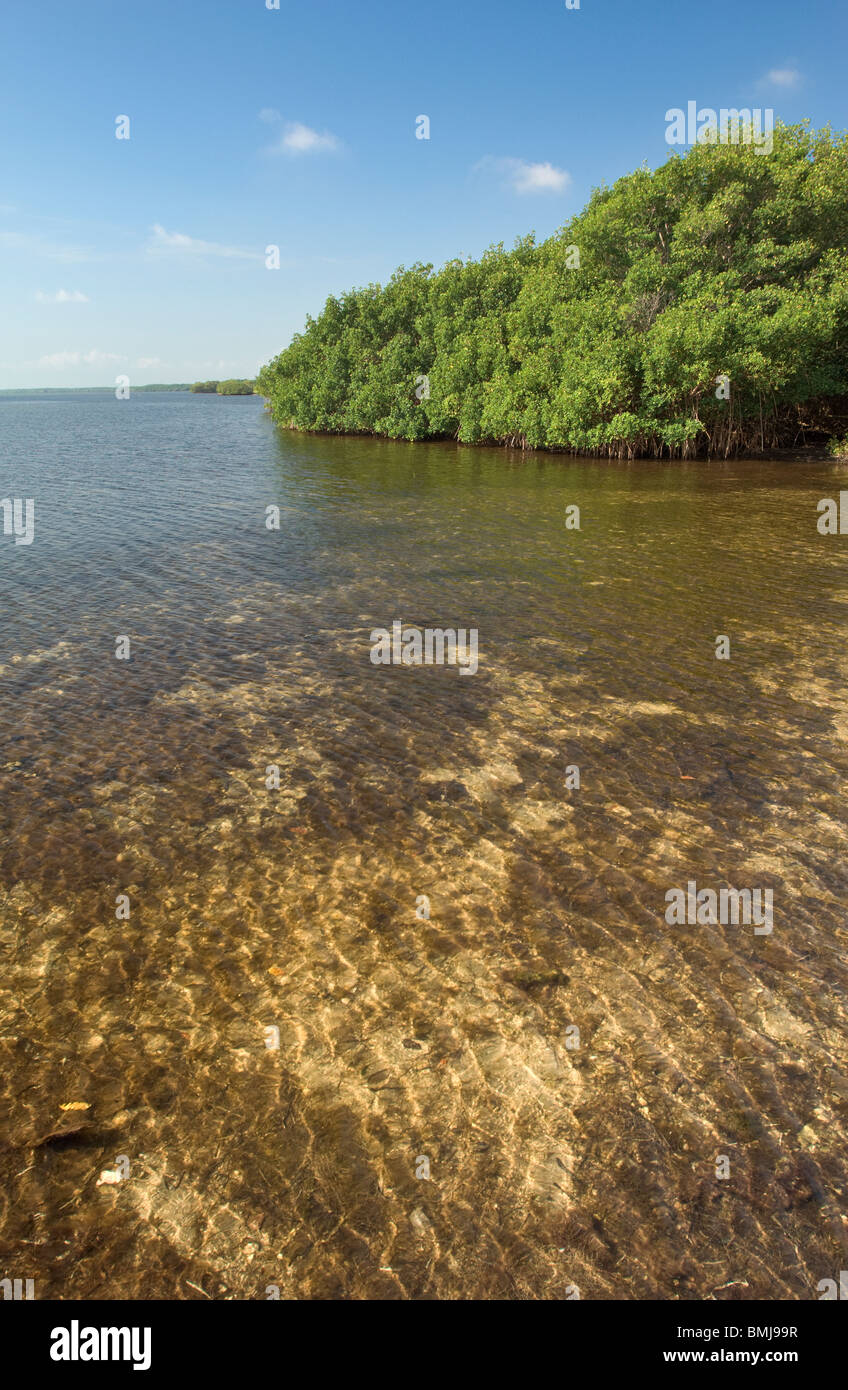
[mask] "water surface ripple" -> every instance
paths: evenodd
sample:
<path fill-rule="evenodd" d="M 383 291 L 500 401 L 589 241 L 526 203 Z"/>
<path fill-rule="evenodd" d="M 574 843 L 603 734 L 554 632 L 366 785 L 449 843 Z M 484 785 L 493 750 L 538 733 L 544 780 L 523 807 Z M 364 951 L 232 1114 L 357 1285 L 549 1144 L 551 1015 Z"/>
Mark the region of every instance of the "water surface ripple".
<path fill-rule="evenodd" d="M 3 623 L 0 651 L 0 1107 L 0 1273 L 34 1278 L 41 1298 L 264 1298 L 270 1284 L 285 1298 L 568 1298 L 805 1299 L 846 1264 L 846 1002 L 846 540 L 816 533 L 816 502 L 845 486 L 845 468 L 821 463 L 623 464 L 426 445 L 279 435 L 256 399 L 138 395 L 0 401 L 2 494 L 36 499 L 36 539 L 28 548 L 0 535 Z M 368 632 L 392 623 L 479 628 L 480 670 L 471 678 L 446 667 L 373 667 Z M 666 925 L 665 893 L 692 878 L 701 886 L 772 887 L 775 928 Z M 131 1165 L 127 1182 L 95 1185 L 123 1154 Z M 731 636 L 731 661 L 713 656 L 718 633 Z M 568 504 L 581 506 L 581 531 L 564 528 Z M 131 637 L 131 661 L 114 658 L 119 634 Z M 119 893 L 130 896 L 131 920 L 115 920 Z M 280 531 L 265 528 L 267 505 L 281 507 Z M 265 787 L 267 765 L 280 766 L 280 790 Z M 430 920 L 415 916 L 418 895 L 430 898 Z M 279 1051 L 266 1048 L 266 1028 L 280 1028 Z"/>

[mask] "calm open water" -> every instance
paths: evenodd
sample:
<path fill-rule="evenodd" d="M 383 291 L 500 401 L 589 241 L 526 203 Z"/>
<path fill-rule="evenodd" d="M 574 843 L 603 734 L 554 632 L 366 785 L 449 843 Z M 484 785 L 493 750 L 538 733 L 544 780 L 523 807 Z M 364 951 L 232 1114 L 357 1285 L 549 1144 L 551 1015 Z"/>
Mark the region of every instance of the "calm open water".
<path fill-rule="evenodd" d="M 278 433 L 259 400 L 164 394 L 0 399 L 0 494 L 35 499 L 35 543 L 0 535 L 0 1275 L 35 1278 L 37 1298 L 267 1298 L 444 1298 L 816 1298 L 819 1279 L 838 1276 L 848 1253 L 848 1037 L 846 1033 L 847 538 L 816 533 L 817 501 L 848 486 L 846 465 L 804 462 L 628 463 Z M 372 665 L 369 632 L 392 623 L 479 629 L 480 670 Z M 773 889 L 774 927 L 666 924 L 666 892 L 692 879 L 700 886 Z M 715 659 L 716 635 L 730 636 L 731 660 Z M 580 506 L 581 530 L 564 528 L 567 505 Z M 130 637 L 131 660 L 115 659 L 117 637 Z M 268 505 L 280 507 L 280 530 L 265 528 Z M 116 1167 L 130 1174 L 117 1185 L 97 1181 Z"/>

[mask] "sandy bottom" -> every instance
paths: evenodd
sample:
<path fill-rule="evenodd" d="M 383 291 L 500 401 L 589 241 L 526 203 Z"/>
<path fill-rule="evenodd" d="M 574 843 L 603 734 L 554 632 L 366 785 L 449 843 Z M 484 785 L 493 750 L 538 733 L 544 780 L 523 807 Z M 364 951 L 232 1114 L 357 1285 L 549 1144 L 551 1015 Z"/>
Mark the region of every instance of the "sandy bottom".
<path fill-rule="evenodd" d="M 90 653 L 59 647 L 9 665 L 29 691 L 3 771 L 2 986 L 0 993 L 0 1205 L 6 1274 L 34 1278 L 40 1298 L 280 1298 L 387 1299 L 807 1299 L 845 1264 L 848 1127 L 844 670 L 825 676 L 796 659 L 747 720 L 733 687 L 718 695 L 716 663 L 686 691 L 640 676 L 618 687 L 552 635 L 536 647 L 485 656 L 473 681 L 447 669 L 372 668 L 367 659 L 369 622 L 319 626 L 324 608 L 302 597 L 299 610 L 321 639 L 257 649 L 271 608 L 236 604 L 212 617 L 228 643 L 221 666 L 198 664 L 169 686 L 137 662 L 116 694 L 114 668 L 99 678 Z M 700 885 L 773 888 L 775 930 L 758 938 L 750 926 L 667 926 L 664 893 L 692 878 Z M 102 1170 L 129 1167 L 123 1182 L 97 1184 Z M 115 919 L 117 894 L 130 898 L 130 921 Z M 279 789 L 265 786 L 268 765 L 279 767 Z M 565 785 L 572 765 L 582 772 L 579 790 Z"/>

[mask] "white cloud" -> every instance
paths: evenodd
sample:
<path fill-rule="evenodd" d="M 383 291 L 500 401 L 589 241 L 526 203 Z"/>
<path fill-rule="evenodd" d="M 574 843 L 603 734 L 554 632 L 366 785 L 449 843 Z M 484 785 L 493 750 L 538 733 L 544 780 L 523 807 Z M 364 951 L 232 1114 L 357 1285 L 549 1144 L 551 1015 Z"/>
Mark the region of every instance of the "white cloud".
<path fill-rule="evenodd" d="M 62 369 L 67 366 L 92 365 L 96 366 L 125 361 L 126 357 L 93 349 L 85 353 L 78 351 L 65 351 L 42 356 L 35 365 L 39 367 L 55 368 Z"/>
<path fill-rule="evenodd" d="M 760 87 L 776 86 L 788 89 L 795 88 L 801 80 L 801 74 L 798 69 L 791 67 L 771 69 L 759 83 Z"/>
<path fill-rule="evenodd" d="M 261 259 L 261 253 L 207 241 L 176 232 L 169 232 L 159 224 L 153 224 L 152 235 L 147 247 L 148 252 L 155 253 L 172 252 L 196 255 L 246 259 Z"/>
<path fill-rule="evenodd" d="M 79 365 L 80 359 L 80 352 L 62 352 L 54 354 L 42 356 L 35 365 L 40 367 L 63 368 L 67 366 L 72 366 Z"/>
<path fill-rule="evenodd" d="M 475 170 L 494 168 L 506 177 L 508 186 L 516 193 L 523 194 L 543 192 L 562 193 L 572 184 L 571 174 L 548 163 L 534 163 L 514 158 L 495 158 L 487 156 L 475 166 Z"/>
<path fill-rule="evenodd" d="M 512 180 L 515 190 L 520 193 L 544 191 L 561 192 L 571 183 L 571 177 L 567 171 L 559 169 L 549 163 L 527 163 L 517 160 L 512 173 Z"/>
<path fill-rule="evenodd" d="M 259 111 L 259 119 L 266 123 L 272 124 L 282 120 L 281 113 L 275 108 L 266 107 Z"/>
<path fill-rule="evenodd" d="M 307 153 L 319 153 L 338 149 L 339 143 L 336 137 L 328 132 L 320 133 L 299 122 L 286 124 L 284 132 L 278 143 L 271 148 L 271 153 L 284 153 L 297 155 Z"/>
<path fill-rule="evenodd" d="M 37 291 L 35 296 L 36 302 L 44 304 L 79 303 L 85 303 L 89 302 L 89 298 L 78 290 L 68 291 L 61 289 L 54 294 L 50 294 L 42 291 Z"/>
<path fill-rule="evenodd" d="M 100 365 L 112 362 L 123 362 L 127 360 L 125 356 L 101 352 L 97 350 L 92 350 L 83 354 L 82 359 L 83 364 L 88 365 Z"/>
<path fill-rule="evenodd" d="M 157 357 L 141 357 L 137 359 L 136 366 L 139 369 L 146 369 L 161 366 L 163 361 Z"/>

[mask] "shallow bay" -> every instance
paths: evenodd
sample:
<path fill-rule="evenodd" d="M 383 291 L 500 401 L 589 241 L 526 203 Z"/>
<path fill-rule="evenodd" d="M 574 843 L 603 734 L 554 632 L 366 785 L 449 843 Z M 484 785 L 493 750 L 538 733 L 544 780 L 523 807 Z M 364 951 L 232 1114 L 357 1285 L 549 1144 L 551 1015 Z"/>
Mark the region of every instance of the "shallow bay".
<path fill-rule="evenodd" d="M 845 1267 L 848 1104 L 846 1014 L 846 540 L 817 533 L 817 502 L 846 486 L 847 465 L 809 461 L 607 462 L 496 450 L 279 433 L 257 399 L 145 394 L 0 400 L 1 495 L 35 499 L 34 543 L 0 536 L 0 1108 L 7 1117 L 0 1151 L 2 1244 L 42 1298 L 215 1297 L 428 1298 L 641 1298 L 815 1298 L 817 1281 Z M 665 923 L 666 891 L 686 882 L 773 890 L 775 929 Z M 369 634 L 393 624 L 479 631 L 479 668 L 373 665 Z M 130 1161 L 125 1183 L 95 1185 L 122 1154 Z M 715 660 L 716 635 L 730 636 L 730 661 Z M 131 660 L 115 659 L 117 636 L 130 636 Z M 130 920 L 115 919 L 116 895 L 129 897 Z M 581 529 L 565 529 L 566 507 L 577 504 Z M 268 506 L 280 507 L 280 530 L 265 528 Z"/>

